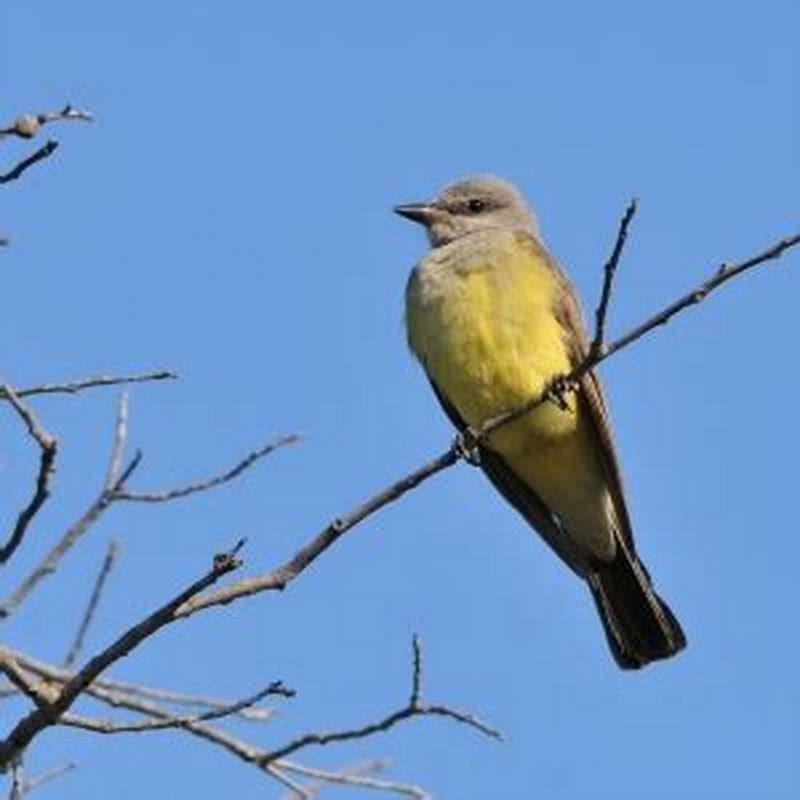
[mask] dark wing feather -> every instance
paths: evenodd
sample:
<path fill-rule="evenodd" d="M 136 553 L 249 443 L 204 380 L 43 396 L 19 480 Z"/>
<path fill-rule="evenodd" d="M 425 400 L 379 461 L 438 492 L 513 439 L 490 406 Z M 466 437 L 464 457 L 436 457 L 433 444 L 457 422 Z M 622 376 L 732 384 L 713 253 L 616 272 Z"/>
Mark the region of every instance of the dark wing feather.
<path fill-rule="evenodd" d="M 582 560 L 577 549 L 573 546 L 554 515 L 534 491 L 517 477 L 501 456 L 485 445 L 479 445 L 480 466 L 495 487 L 504 497 L 542 537 L 558 556 L 578 575 L 585 576 L 585 570 L 581 568 Z M 429 378 L 432 388 L 445 412 L 455 427 L 461 432 L 465 431 L 466 425 L 458 412 L 435 383 Z"/>
<path fill-rule="evenodd" d="M 606 477 L 620 527 L 620 531 L 630 551 L 634 552 L 632 529 L 625 499 L 621 472 L 614 442 L 609 414 L 599 378 L 595 371 L 590 371 L 579 380 L 578 400 L 591 422 L 591 430 L 596 439 L 597 448 Z M 589 342 L 579 302 L 572 286 L 562 268 L 540 243 L 531 236 L 525 237 L 537 250 L 537 254 L 548 262 L 558 279 L 560 285 L 555 312 L 565 332 L 565 341 L 569 349 L 571 365 L 574 369 L 584 360 L 589 350 Z"/>

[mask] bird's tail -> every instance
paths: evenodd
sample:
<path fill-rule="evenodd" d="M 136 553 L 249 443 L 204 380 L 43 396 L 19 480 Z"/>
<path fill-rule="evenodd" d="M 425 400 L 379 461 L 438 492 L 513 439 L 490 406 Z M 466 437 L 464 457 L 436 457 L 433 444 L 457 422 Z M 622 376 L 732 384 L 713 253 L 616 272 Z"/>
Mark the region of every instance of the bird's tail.
<path fill-rule="evenodd" d="M 612 653 L 619 666 L 624 669 L 638 669 L 653 661 L 668 658 L 676 654 L 686 646 L 686 639 L 679 623 L 667 605 L 654 591 L 649 575 L 634 553 L 630 552 L 623 542 L 618 540 L 617 554 L 612 562 L 602 565 L 588 577 L 588 582 L 605 630 Z"/>

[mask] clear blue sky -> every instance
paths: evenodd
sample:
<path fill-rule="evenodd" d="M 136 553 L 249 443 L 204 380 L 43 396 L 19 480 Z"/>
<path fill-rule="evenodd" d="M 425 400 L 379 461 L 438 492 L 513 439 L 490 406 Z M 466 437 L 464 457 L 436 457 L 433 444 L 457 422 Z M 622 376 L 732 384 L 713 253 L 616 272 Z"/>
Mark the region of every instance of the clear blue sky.
<path fill-rule="evenodd" d="M 63 143 L 55 157 L 0 193 L 0 228 L 14 243 L 1 257 L 0 371 L 15 384 L 158 366 L 177 369 L 182 381 L 133 390 L 131 442 L 146 452 L 137 488 L 159 487 L 225 466 L 270 434 L 306 430 L 307 439 L 218 493 L 165 508 L 126 508 L 110 514 L 1 636 L 47 659 L 62 657 L 108 538 L 121 536 L 125 550 L 90 642 L 96 649 L 204 569 L 212 552 L 246 534 L 248 569 L 276 565 L 328 520 L 443 447 L 452 433 L 404 346 L 402 298 L 407 272 L 424 250 L 422 234 L 389 212 L 393 203 L 423 198 L 452 178 L 476 171 L 496 171 L 520 184 L 540 213 L 544 235 L 591 305 L 619 215 L 630 195 L 642 200 L 609 323 L 617 334 L 703 277 L 721 261 L 749 254 L 800 226 L 799 6 L 794 2 L 423 4 L 110 3 L 78 1 L 4 7 L 2 118 L 71 101 L 93 109 L 98 123 L 48 131 Z M 605 366 L 640 550 L 687 631 L 691 646 L 680 658 L 636 674 L 620 673 L 611 661 L 588 595 L 476 472 L 463 466 L 444 474 L 348 536 L 282 596 L 261 596 L 167 630 L 114 670 L 119 677 L 240 696 L 278 676 L 300 691 L 277 723 L 241 731 L 265 746 L 310 728 L 357 724 L 405 702 L 412 631 L 426 641 L 428 697 L 470 707 L 504 730 L 508 741 L 499 745 L 444 721 L 419 720 L 362 746 L 306 753 L 305 762 L 331 766 L 388 754 L 395 776 L 424 785 L 441 798 L 542 797 L 585 798 L 796 797 L 798 780 L 797 571 L 800 554 L 796 520 L 799 376 L 794 370 L 800 255 L 795 253 L 736 284 Z M 30 757 L 33 768 L 73 759 L 81 768 L 40 797 L 125 797 L 277 797 L 281 792 L 260 774 L 201 742 L 175 734 L 106 739 L 59 731 L 43 734 Z M 90 498 L 104 472 L 116 393 L 38 401 L 42 418 L 64 441 L 55 495 L 2 584 L 29 567 Z M 29 490 L 33 456 L 7 409 L 0 430 L 2 518 L 5 527 Z M 4 142 L 0 153 L 7 164 L 27 148 Z"/>

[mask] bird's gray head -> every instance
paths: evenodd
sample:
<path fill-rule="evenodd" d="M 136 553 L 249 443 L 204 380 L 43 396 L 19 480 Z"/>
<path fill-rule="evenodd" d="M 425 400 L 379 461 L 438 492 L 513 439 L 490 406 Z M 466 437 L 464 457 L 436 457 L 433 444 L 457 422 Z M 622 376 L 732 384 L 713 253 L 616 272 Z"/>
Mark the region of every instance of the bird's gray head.
<path fill-rule="evenodd" d="M 475 232 L 489 229 L 522 230 L 537 235 L 536 220 L 520 192 L 509 182 L 493 176 L 477 176 L 449 185 L 435 198 L 427 202 L 403 204 L 395 207 L 394 211 L 404 217 L 425 226 L 432 246 L 438 247 Z"/>

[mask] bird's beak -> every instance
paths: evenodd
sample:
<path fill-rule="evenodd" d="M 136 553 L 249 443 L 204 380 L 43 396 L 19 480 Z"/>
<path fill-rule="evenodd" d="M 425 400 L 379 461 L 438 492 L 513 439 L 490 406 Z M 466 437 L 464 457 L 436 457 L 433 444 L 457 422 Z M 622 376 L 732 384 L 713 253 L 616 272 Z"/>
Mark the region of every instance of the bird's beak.
<path fill-rule="evenodd" d="M 400 205 L 394 207 L 393 211 L 399 215 L 414 222 L 428 226 L 432 221 L 435 214 L 435 209 L 430 203 L 409 203 Z"/>

